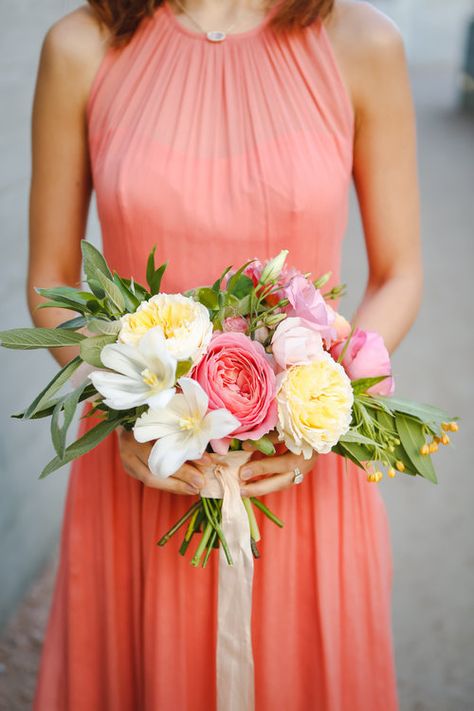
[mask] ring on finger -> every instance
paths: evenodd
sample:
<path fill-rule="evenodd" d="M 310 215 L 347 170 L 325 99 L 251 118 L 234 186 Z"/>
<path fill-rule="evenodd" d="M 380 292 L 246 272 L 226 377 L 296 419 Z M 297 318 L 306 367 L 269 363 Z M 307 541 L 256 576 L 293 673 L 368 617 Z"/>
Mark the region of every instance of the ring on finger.
<path fill-rule="evenodd" d="M 295 467 L 293 471 L 293 484 L 300 484 L 302 483 L 304 479 L 304 475 L 301 471 L 299 467 Z"/>

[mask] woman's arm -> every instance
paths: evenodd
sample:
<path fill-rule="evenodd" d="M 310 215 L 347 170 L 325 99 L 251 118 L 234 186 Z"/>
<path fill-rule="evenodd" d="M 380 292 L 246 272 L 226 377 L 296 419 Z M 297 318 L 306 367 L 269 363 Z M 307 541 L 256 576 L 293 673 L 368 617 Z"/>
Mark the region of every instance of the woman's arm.
<path fill-rule="evenodd" d="M 354 178 L 360 206 L 368 258 L 369 274 L 364 298 L 353 320 L 364 329 L 380 332 L 389 350 L 393 351 L 412 325 L 420 304 L 422 282 L 415 118 L 403 43 L 397 28 L 384 16 L 366 3 L 341 2 L 337 4 L 335 15 L 329 25 L 335 49 L 352 95 L 356 119 L 354 151 Z"/>
<path fill-rule="evenodd" d="M 34 99 L 32 119 L 32 176 L 30 192 L 29 263 L 27 283 L 28 304 L 35 326 L 54 327 L 69 317 L 66 311 L 59 309 L 35 309 L 43 299 L 35 292 L 34 287 L 51 287 L 59 285 L 77 286 L 80 281 L 81 258 L 80 241 L 85 231 L 92 187 L 88 153 L 85 108 L 93 78 L 102 58 L 105 46 L 98 23 L 89 10 L 81 9 L 66 16 L 50 29 L 44 40 L 41 54 Z M 53 354 L 62 365 L 77 352 L 73 348 L 53 349 Z"/>
<path fill-rule="evenodd" d="M 422 280 L 419 229 L 419 208 L 415 140 L 415 122 L 403 46 L 399 33 L 392 23 L 366 3 L 337 0 L 334 12 L 327 24 L 331 40 L 353 103 L 356 120 L 354 155 L 354 176 L 362 215 L 369 265 L 369 276 L 365 296 L 353 320 L 363 328 L 376 331 L 382 335 L 389 350 L 393 350 L 411 326 L 419 306 Z M 317 454 L 309 460 L 290 452 L 282 455 L 253 460 L 241 471 L 241 494 L 247 496 L 263 495 L 292 486 L 295 466 L 305 474 L 313 469 Z M 249 481 L 257 476 L 265 476 L 257 482 Z"/>

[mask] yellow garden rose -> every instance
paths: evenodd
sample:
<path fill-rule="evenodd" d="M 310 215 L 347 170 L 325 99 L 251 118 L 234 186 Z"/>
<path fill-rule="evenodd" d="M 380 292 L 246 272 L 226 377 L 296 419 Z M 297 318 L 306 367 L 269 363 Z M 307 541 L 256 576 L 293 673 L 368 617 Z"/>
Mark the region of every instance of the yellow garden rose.
<path fill-rule="evenodd" d="M 315 360 L 307 364 L 292 366 L 279 376 L 277 398 L 279 418 L 277 428 L 280 436 L 290 451 L 296 454 L 303 454 L 305 459 L 309 459 L 315 451 L 319 453 L 327 453 L 350 428 L 353 392 L 350 380 L 341 365 L 335 362 L 329 354 L 325 352 Z"/>
<path fill-rule="evenodd" d="M 165 338 L 166 350 L 179 361 L 192 359 L 193 363 L 197 363 L 205 352 L 212 335 L 212 325 L 207 308 L 202 304 L 180 294 L 170 294 L 160 293 L 141 303 L 136 312 L 132 314 L 127 314 L 121 318 L 122 324 L 118 340 L 129 345 L 137 345 L 143 335 L 153 328 L 160 327 Z"/>

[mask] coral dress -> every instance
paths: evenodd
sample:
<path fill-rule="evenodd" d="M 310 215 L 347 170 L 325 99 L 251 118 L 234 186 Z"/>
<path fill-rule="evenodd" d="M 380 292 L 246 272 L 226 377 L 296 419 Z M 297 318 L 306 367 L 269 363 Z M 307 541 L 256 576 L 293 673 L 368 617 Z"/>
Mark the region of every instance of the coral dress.
<path fill-rule="evenodd" d="M 106 259 L 120 273 L 143 281 L 147 254 L 156 242 L 158 259 L 170 260 L 162 290 L 173 292 L 212 282 L 229 263 L 239 264 L 254 256 L 266 258 L 288 247 L 290 264 L 314 276 L 333 270 L 332 284 L 338 282 L 341 246 L 346 224 L 351 175 L 354 115 L 325 27 L 318 21 L 304 29 L 278 34 L 269 26 L 270 13 L 258 27 L 214 43 L 186 28 L 166 4 L 142 22 L 129 45 L 107 51 L 93 84 L 88 105 L 90 154 Z M 58 575 L 43 652 L 35 703 L 35 711 L 214 711 L 215 703 L 217 556 L 212 556 L 207 569 L 195 569 L 178 554 L 179 536 L 160 549 L 155 542 L 189 506 L 192 499 L 145 487 L 123 471 L 114 434 L 73 465 L 67 495 Z M 261 516 L 261 558 L 255 562 L 252 627 L 257 711 L 392 711 L 397 705 L 391 631 L 391 556 L 386 514 L 379 490 L 354 466 L 332 454 L 321 456 L 303 484 L 263 498 L 286 523 L 283 531 Z M 81 421 L 81 432 L 91 425 L 89 420 Z"/>

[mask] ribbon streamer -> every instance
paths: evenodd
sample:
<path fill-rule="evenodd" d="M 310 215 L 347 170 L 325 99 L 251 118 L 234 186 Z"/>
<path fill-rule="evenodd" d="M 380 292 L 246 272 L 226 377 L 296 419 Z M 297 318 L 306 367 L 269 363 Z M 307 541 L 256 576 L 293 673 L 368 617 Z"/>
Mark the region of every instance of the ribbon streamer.
<path fill-rule="evenodd" d="M 222 498 L 222 527 L 234 564 L 228 565 L 222 545 L 219 550 L 218 599 L 216 669 L 217 693 L 217 711 L 255 711 L 254 668 L 251 633 L 252 590 L 253 578 L 253 558 L 250 542 L 250 530 L 247 513 L 240 494 L 239 468 L 250 459 L 252 452 L 236 451 L 226 455 L 210 454 L 212 464 L 200 468 L 206 479 L 205 485 L 201 492 L 201 497 Z"/>

